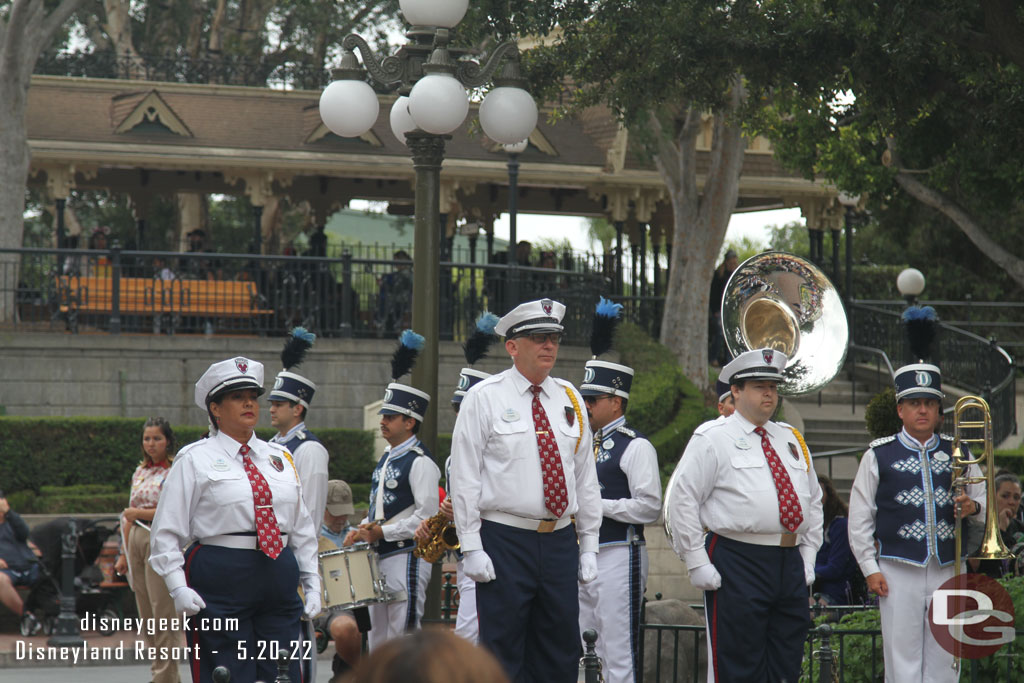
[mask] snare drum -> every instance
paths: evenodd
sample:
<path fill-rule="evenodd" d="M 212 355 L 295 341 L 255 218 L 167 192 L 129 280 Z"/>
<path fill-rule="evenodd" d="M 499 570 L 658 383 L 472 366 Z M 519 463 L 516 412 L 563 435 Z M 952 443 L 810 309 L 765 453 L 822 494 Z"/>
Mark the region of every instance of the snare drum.
<path fill-rule="evenodd" d="M 336 609 L 350 609 L 356 607 L 405 599 L 404 594 L 387 591 L 385 583 L 385 578 L 380 570 L 378 554 L 366 543 L 356 543 L 351 546 L 319 553 L 319 567 L 323 587 L 325 608 Z"/>

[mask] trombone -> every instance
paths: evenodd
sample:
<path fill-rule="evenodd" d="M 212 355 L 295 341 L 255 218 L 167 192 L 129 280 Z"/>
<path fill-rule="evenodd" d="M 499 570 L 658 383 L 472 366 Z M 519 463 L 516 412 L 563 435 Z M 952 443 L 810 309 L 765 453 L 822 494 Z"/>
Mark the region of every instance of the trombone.
<path fill-rule="evenodd" d="M 982 560 L 1006 560 L 1014 557 L 1003 543 L 998 525 L 998 517 L 995 506 L 995 488 L 994 443 L 990 407 L 983 398 L 968 395 L 959 399 L 954 406 L 954 434 L 952 460 L 952 485 L 955 497 L 960 495 L 968 484 L 986 482 L 986 518 L 984 539 L 977 553 L 968 558 Z M 954 525 L 955 530 L 954 579 L 959 578 L 961 571 L 961 561 L 963 536 L 960 503 L 956 505 Z M 983 461 L 986 473 L 980 476 L 967 476 L 966 472 L 971 465 L 980 465 Z M 952 668 L 959 671 L 960 660 L 959 653 L 960 641 L 954 638 L 954 657 Z M 983 450 L 977 458 L 971 458 L 968 444 L 980 444 Z M 966 414 L 973 411 L 975 419 L 968 419 Z M 976 419 L 979 412 L 982 419 Z"/>

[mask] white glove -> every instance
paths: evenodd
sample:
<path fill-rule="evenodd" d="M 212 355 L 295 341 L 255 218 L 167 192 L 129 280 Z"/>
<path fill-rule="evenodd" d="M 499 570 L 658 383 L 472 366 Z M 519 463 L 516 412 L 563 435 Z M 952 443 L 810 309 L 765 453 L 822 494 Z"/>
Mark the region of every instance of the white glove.
<path fill-rule="evenodd" d="M 598 571 L 597 566 L 597 552 L 581 552 L 579 558 L 579 570 L 578 577 L 580 582 L 585 584 L 591 582 L 597 578 Z"/>
<path fill-rule="evenodd" d="M 811 586 L 814 582 L 816 577 L 814 565 L 804 564 L 805 577 L 805 581 L 807 586 Z"/>
<path fill-rule="evenodd" d="M 300 582 L 304 596 L 304 605 L 303 612 L 305 617 L 311 620 L 322 611 L 322 602 L 320 578 L 318 574 L 310 573 L 302 573 L 300 576 Z"/>
<path fill-rule="evenodd" d="M 176 614 L 184 613 L 189 616 L 194 615 L 206 607 L 206 604 L 197 592 L 187 586 L 180 586 L 169 593 L 173 600 Z"/>
<path fill-rule="evenodd" d="M 464 571 L 467 576 L 477 582 L 482 583 L 486 583 L 494 580 L 496 576 L 492 561 L 485 551 L 481 550 L 474 550 L 466 553 L 463 561 Z"/>
<path fill-rule="evenodd" d="M 690 581 L 693 586 L 701 590 L 710 591 L 716 590 L 721 587 L 721 576 L 713 564 L 706 564 L 690 570 L 689 575 Z"/>

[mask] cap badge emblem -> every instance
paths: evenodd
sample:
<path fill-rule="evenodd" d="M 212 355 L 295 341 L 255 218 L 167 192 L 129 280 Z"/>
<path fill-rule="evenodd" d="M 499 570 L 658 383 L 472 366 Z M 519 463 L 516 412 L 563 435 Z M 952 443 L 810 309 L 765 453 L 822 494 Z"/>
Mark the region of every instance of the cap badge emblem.
<path fill-rule="evenodd" d="M 387 389 L 384 396 L 383 403 L 386 404 L 390 404 L 393 397 L 393 393 L 391 389 Z"/>
<path fill-rule="evenodd" d="M 762 349 L 762 355 L 764 360 L 766 364 L 771 365 L 773 361 L 774 355 L 774 351 L 771 349 Z"/>
<path fill-rule="evenodd" d="M 543 299 L 541 302 L 541 306 L 543 310 L 546 315 L 550 315 L 552 311 L 553 304 L 552 300 L 548 299 Z"/>
<path fill-rule="evenodd" d="M 592 383 L 594 381 L 596 374 L 595 370 L 591 367 L 587 367 L 585 373 L 583 383 L 586 384 Z"/>
<path fill-rule="evenodd" d="M 460 373 L 460 377 L 458 387 L 459 390 L 464 391 L 468 389 L 470 385 L 470 381 L 468 376 Z"/>
<path fill-rule="evenodd" d="M 931 376 L 928 372 L 924 371 L 918 371 L 915 376 L 916 384 L 919 386 L 925 387 L 930 386 L 932 381 Z"/>
<path fill-rule="evenodd" d="M 247 360 L 243 358 L 236 358 L 235 361 L 236 368 L 243 374 L 247 373 L 248 364 Z"/>

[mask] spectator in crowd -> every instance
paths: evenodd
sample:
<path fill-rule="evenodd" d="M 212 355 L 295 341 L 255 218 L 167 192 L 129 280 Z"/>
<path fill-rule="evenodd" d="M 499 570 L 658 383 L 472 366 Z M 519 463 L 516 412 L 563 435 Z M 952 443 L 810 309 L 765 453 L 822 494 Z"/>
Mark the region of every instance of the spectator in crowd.
<path fill-rule="evenodd" d="M 730 277 L 738 266 L 738 257 L 735 251 L 730 249 L 726 253 L 723 261 L 715 270 L 712 278 L 709 299 L 709 362 L 716 367 L 725 365 L 730 359 L 724 343 L 724 335 L 721 317 L 721 305 L 726 285 Z"/>
<path fill-rule="evenodd" d="M 379 289 L 376 325 L 379 333 L 391 332 L 408 325 L 407 317 L 411 309 L 413 285 L 412 260 L 409 254 L 404 249 L 394 252 L 392 272 L 384 274 L 379 281 Z"/>
<path fill-rule="evenodd" d="M 306 255 L 313 257 L 326 257 L 327 253 L 327 238 L 324 225 L 317 225 L 309 237 L 309 246 Z"/>
<path fill-rule="evenodd" d="M 848 505 L 837 492 L 831 479 L 827 475 L 819 474 L 818 479 L 823 493 L 824 531 L 824 540 L 817 553 L 815 565 L 815 580 L 812 591 L 819 595 L 819 603 L 823 605 L 835 605 L 852 604 L 856 586 L 860 579 L 860 572 L 849 545 L 848 530 Z"/>
<path fill-rule="evenodd" d="M 375 651 L 361 663 L 350 680 L 354 683 L 436 683 L 508 683 L 509 680 L 495 658 L 485 650 L 443 629 L 425 629 L 388 642 Z"/>
<path fill-rule="evenodd" d="M 12 509 L 2 491 L 0 491 L 0 601 L 15 614 L 21 616 L 24 608 L 23 602 L 16 589 L 18 586 L 30 587 L 35 584 L 39 577 L 39 567 L 36 557 L 28 544 L 29 530 L 27 525 L 17 512 Z"/>
<path fill-rule="evenodd" d="M 64 275 L 81 275 L 82 256 L 78 254 L 65 256 L 61 270 Z M 70 250 L 78 250 L 80 242 L 80 235 L 79 234 L 69 235 L 65 238 L 64 248 Z"/>
<path fill-rule="evenodd" d="M 154 278 L 163 281 L 171 281 L 176 279 L 177 277 L 174 271 L 170 268 L 166 259 L 162 257 L 154 257 L 153 264 Z"/>
<path fill-rule="evenodd" d="M 531 266 L 531 261 L 532 245 L 529 241 L 521 240 L 516 244 L 516 261 L 519 266 Z"/>
<path fill-rule="evenodd" d="M 89 239 L 88 246 L 89 250 L 98 250 L 103 251 L 108 249 L 108 236 L 110 229 L 106 226 L 100 226 L 94 229 Z M 110 277 L 112 269 L 109 257 L 105 254 L 92 258 L 89 269 L 89 274 L 98 277 Z"/>
<path fill-rule="evenodd" d="M 1021 506 L 1022 488 L 1020 478 L 1007 470 L 999 470 L 994 479 L 997 521 L 1003 543 L 1010 550 L 1024 541 L 1024 525 L 1016 517 Z M 1009 560 L 982 560 L 968 559 L 971 571 L 985 574 L 993 578 L 998 578 L 1013 573 Z"/>
<path fill-rule="evenodd" d="M 316 618 L 314 623 L 317 630 L 326 633 L 334 643 L 336 652 L 332 662 L 332 683 L 342 680 L 342 676 L 358 664 L 361 654 L 362 641 L 354 609 L 341 610 L 330 609 Z M 330 480 L 328 484 L 326 504 L 319 536 L 319 552 L 325 552 L 342 548 L 345 536 L 354 529 L 349 522 L 349 517 L 355 513 L 351 489 L 348 484 L 341 480 Z M 367 607 L 358 607 L 357 610 L 367 611 Z"/>
<path fill-rule="evenodd" d="M 161 417 L 152 417 L 145 422 L 142 438 L 142 460 L 133 474 L 128 508 L 121 513 L 122 554 L 118 556 L 114 567 L 117 574 L 127 575 L 129 584 L 134 591 L 139 617 L 148 620 L 173 619 L 176 615 L 174 603 L 163 580 L 149 564 L 150 529 L 165 478 L 169 470 L 175 448 L 174 434 L 168 421 Z M 151 660 L 152 683 L 178 683 L 178 669 L 176 659 L 157 656 Z M 181 646 L 182 630 L 160 629 L 154 635 L 144 629 L 142 635 L 147 648 L 173 648 Z"/>
<path fill-rule="evenodd" d="M 537 272 L 533 274 L 532 280 L 534 285 L 534 296 L 552 296 L 558 288 L 558 276 L 552 273 Z M 537 267 L 552 270 L 557 269 L 557 259 L 554 251 L 545 250 L 540 252 Z"/>
<path fill-rule="evenodd" d="M 209 261 L 204 258 L 190 258 L 185 260 L 183 267 L 184 273 L 191 279 L 211 279 L 209 276 L 210 268 Z M 206 253 L 213 251 L 206 246 L 206 234 L 204 230 L 200 228 L 196 228 L 187 233 L 186 237 L 188 244 L 187 252 L 191 254 Z"/>

